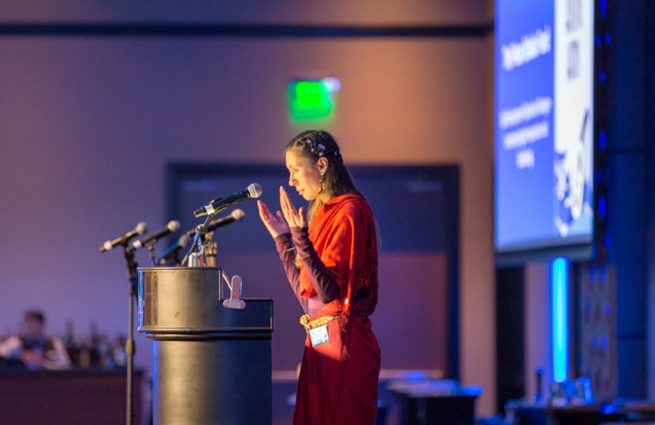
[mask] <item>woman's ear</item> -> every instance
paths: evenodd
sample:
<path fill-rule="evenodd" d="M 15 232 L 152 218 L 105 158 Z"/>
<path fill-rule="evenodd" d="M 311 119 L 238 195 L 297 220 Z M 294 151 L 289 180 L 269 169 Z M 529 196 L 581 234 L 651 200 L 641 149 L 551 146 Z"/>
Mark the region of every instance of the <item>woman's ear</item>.
<path fill-rule="evenodd" d="M 323 157 L 320 157 L 317 162 L 318 169 L 322 177 L 326 172 L 328 167 L 329 162 L 327 158 Z"/>

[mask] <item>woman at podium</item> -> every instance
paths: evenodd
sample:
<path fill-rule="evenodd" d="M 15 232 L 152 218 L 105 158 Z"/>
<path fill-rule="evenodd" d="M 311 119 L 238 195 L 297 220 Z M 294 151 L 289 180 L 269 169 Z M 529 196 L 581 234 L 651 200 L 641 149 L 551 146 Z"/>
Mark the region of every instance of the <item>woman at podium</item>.
<path fill-rule="evenodd" d="M 290 174 L 289 185 L 295 188 L 304 199 L 310 202 L 307 215 L 304 208 L 296 209 L 284 188 L 280 187 L 281 210 L 274 215 L 263 202 L 258 201 L 260 217 L 274 240 L 291 286 L 305 313 L 300 320 L 307 333 L 297 392 L 294 425 L 352 424 L 373 425 L 376 419 L 380 365 L 380 350 L 369 319 L 377 304 L 378 292 L 377 268 L 378 264 L 377 244 L 374 218 L 368 203 L 354 185 L 335 139 L 326 131 L 306 131 L 291 140 L 286 147 L 286 165 Z"/>

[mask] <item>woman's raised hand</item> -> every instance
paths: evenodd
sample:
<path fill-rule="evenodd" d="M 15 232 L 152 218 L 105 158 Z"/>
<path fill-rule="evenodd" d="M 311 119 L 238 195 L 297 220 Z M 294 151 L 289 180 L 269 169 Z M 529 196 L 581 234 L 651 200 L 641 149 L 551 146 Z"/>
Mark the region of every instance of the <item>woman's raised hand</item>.
<path fill-rule="evenodd" d="M 273 238 L 275 238 L 281 234 L 290 233 L 290 229 L 281 212 L 277 211 L 276 215 L 273 215 L 267 206 L 260 199 L 257 202 L 260 217 L 262 221 Z"/>
<path fill-rule="evenodd" d="M 285 189 L 280 185 L 280 202 L 283 214 L 286 221 L 290 227 L 298 227 L 302 228 L 307 227 L 307 224 L 305 216 L 304 209 L 301 207 L 299 211 L 297 211 L 293 203 L 290 199 Z"/>

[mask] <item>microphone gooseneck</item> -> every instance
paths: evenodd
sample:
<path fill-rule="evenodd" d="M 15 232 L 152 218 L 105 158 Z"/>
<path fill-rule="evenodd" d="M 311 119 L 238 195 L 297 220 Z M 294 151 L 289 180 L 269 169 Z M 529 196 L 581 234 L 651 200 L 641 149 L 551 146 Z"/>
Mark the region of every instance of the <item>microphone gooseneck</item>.
<path fill-rule="evenodd" d="M 187 234 L 183 234 L 178 240 L 175 244 L 174 244 L 156 260 L 156 264 L 163 265 L 170 261 L 176 265 L 180 265 L 179 256 L 179 252 L 186 247 L 190 239 Z"/>

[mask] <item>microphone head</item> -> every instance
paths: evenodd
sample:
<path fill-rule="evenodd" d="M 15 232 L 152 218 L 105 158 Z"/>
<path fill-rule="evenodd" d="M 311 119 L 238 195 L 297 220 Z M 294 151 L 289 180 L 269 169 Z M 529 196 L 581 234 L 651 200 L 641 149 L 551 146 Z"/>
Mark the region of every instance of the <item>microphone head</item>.
<path fill-rule="evenodd" d="M 260 197 L 262 193 L 262 189 L 260 185 L 256 183 L 252 183 L 252 184 L 247 187 L 249 188 L 247 188 L 251 198 L 256 198 Z"/>
<path fill-rule="evenodd" d="M 181 227 L 180 223 L 174 219 L 167 224 L 167 228 L 172 232 L 177 232 Z"/>
<path fill-rule="evenodd" d="M 240 209 L 235 209 L 231 214 L 231 215 L 235 221 L 238 221 L 244 217 L 245 215 L 244 211 Z"/>
<path fill-rule="evenodd" d="M 140 235 L 144 234 L 147 230 L 147 225 L 145 222 L 141 222 L 139 223 L 138 223 L 135 229 L 136 233 Z"/>

